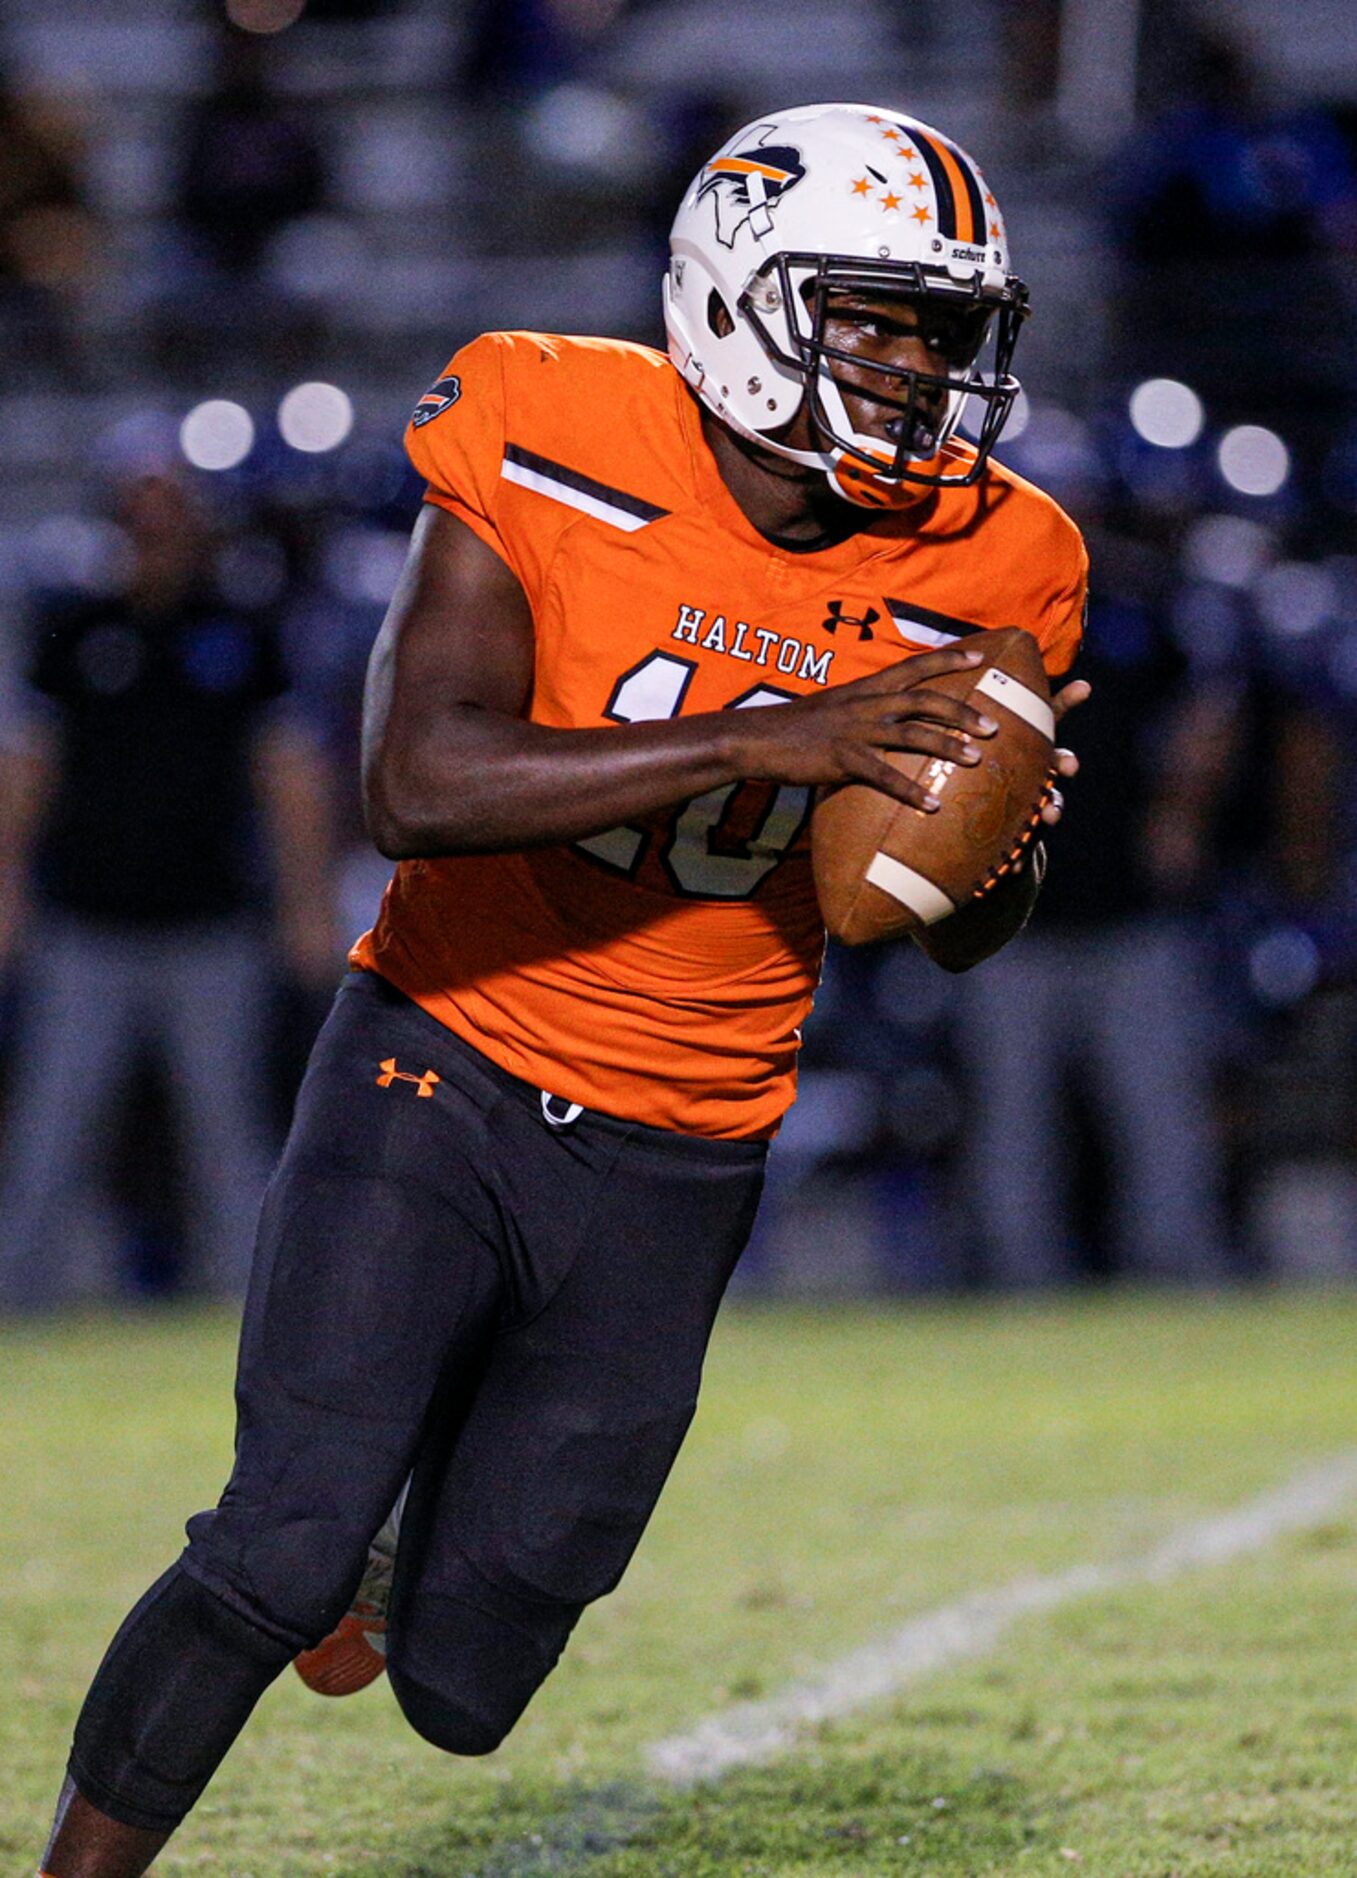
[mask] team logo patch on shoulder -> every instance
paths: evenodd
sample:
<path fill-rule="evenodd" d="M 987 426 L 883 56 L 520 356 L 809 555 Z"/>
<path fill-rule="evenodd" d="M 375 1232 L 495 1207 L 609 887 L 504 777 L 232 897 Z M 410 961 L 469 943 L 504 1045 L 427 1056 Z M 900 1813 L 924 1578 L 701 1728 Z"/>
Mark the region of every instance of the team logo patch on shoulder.
<path fill-rule="evenodd" d="M 772 210 L 783 195 L 806 175 L 800 151 L 791 145 L 770 145 L 761 141 L 733 154 L 716 157 L 707 167 L 698 186 L 697 200 L 713 199 L 717 237 L 722 244 L 732 249 L 741 230 L 746 227 L 758 240 L 767 237 L 773 230 Z M 758 127 L 765 139 L 776 128 L 771 124 Z"/>
<path fill-rule="evenodd" d="M 416 405 L 411 421 L 414 427 L 421 428 L 441 415 L 459 400 L 462 394 L 461 380 L 455 375 L 448 375 L 438 380 L 425 392 Z"/>

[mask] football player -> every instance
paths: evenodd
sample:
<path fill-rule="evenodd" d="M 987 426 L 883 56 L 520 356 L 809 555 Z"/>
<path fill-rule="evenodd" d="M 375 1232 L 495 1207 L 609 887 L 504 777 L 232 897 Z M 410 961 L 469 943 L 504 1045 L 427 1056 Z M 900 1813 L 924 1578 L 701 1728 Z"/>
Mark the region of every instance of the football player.
<path fill-rule="evenodd" d="M 664 291 L 670 355 L 603 339 L 495 332 L 466 345 L 415 409 L 407 446 L 429 485 L 406 569 L 372 656 L 365 717 L 365 790 L 372 836 L 399 866 L 315 1050 L 262 1219 L 240 1351 L 236 1466 L 219 1505 L 189 1521 L 189 1544 L 117 1632 L 82 1709 L 44 1870 L 55 1878 L 136 1878 L 193 1805 L 268 1683 L 301 1653 L 317 1687 L 361 1681 L 324 1646 L 360 1589 L 375 1633 L 391 1573 L 369 1567 L 369 1545 L 409 1480 L 384 1644 L 395 1699 L 422 1736 L 458 1755 L 493 1750 L 557 1660 L 584 1606 L 617 1584 L 688 1428 L 713 1315 L 755 1216 L 768 1142 L 793 1096 L 799 1029 L 811 1006 L 824 944 L 808 856 L 808 817 L 817 786 L 867 781 L 927 814 L 936 803 L 887 761 L 898 750 L 974 764 L 995 725 L 933 684 L 980 661 L 972 634 L 1017 623 L 1037 637 L 1052 677 L 1065 674 L 1079 640 L 1087 564 L 1077 531 L 1054 503 L 990 458 L 1019 388 L 1009 369 L 1027 303 L 995 201 L 971 159 L 940 134 L 891 110 L 832 104 L 787 111 L 745 127 L 701 170 L 678 211 Z M 1037 888 L 1032 866 L 927 931 L 925 948 L 947 968 L 967 968 L 1020 928 Z M 1077 681 L 1057 691 L 1058 716 L 1084 695 Z"/>

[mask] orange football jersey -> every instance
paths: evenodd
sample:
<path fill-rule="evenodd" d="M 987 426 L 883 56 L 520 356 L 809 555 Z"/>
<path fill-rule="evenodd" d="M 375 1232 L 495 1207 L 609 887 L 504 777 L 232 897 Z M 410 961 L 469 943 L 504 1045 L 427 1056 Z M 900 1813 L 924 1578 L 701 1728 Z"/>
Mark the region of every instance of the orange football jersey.
<path fill-rule="evenodd" d="M 727 491 L 702 434 L 698 405 L 663 354 L 622 341 L 494 332 L 464 347 L 417 407 L 405 442 L 434 502 L 456 515 L 496 550 L 524 586 L 536 630 L 532 721 L 573 729 L 723 709 L 762 707 L 851 679 L 975 629 L 1020 624 L 1036 636 L 1053 677 L 1067 670 L 1080 640 L 1087 562 L 1077 529 L 1047 496 L 996 464 L 974 488 L 933 492 L 909 512 L 863 517 L 863 532 L 833 547 L 799 554 L 777 548 L 752 527 Z M 749 782 L 720 789 L 645 820 L 561 847 L 400 863 L 374 928 L 356 943 L 352 963 L 381 973 L 467 1042 L 529 1084 L 612 1115 L 708 1137 L 767 1137 L 793 1098 L 799 1033 L 817 986 L 824 941 L 807 852 L 811 790 Z"/>

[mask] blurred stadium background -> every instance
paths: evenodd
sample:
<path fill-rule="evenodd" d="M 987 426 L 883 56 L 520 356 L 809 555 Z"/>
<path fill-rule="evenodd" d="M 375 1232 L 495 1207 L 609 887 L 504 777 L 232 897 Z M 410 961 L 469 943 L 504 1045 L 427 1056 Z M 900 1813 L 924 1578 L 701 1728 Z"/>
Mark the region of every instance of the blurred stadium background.
<path fill-rule="evenodd" d="M 1342 0 L 1293 0 L 1282 32 L 1264 0 L 744 0 L 140 0 L 8 0 L 0 40 L 0 1058 L 0 1297 L 7 1306 L 234 1288 L 238 1233 L 347 943 L 371 917 L 387 871 L 363 840 L 356 794 L 356 714 L 363 668 L 421 494 L 398 445 L 408 408 L 459 343 L 488 326 L 608 332 L 662 344 L 657 289 L 668 222 L 686 177 L 728 131 L 766 107 L 839 95 L 901 106 L 973 148 L 1002 201 L 1036 309 L 1017 358 L 1029 395 L 997 454 L 1062 500 L 1088 532 L 1094 567 L 1087 673 L 1097 690 L 1073 737 L 1084 758 L 1035 931 L 968 981 L 945 979 L 909 949 L 832 957 L 744 1286 L 767 1294 L 852 1295 L 1133 1279 L 1203 1283 L 1344 1277 L 1357 1270 L 1357 839 L 1352 771 L 1357 681 L 1357 20 Z M 189 682 L 163 738 L 117 714 L 147 651 L 127 625 L 130 589 L 183 616 Z M 215 1006 L 207 1064 L 184 1016 Z M 150 868 L 134 811 L 175 859 Z"/>

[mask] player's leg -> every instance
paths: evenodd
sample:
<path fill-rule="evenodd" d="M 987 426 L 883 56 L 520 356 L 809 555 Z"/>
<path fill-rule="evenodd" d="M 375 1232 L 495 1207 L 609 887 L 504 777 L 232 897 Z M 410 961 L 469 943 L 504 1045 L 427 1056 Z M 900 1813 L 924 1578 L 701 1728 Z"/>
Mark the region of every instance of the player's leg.
<path fill-rule="evenodd" d="M 317 1694 L 339 1697 L 355 1693 L 385 1673 L 387 1619 L 401 1524 L 409 1481 L 391 1513 L 369 1544 L 367 1564 L 353 1600 L 338 1624 L 319 1644 L 295 1657 L 293 1665 L 304 1684 Z"/>
<path fill-rule="evenodd" d="M 193 1278 L 221 1297 L 241 1297 L 248 1281 L 254 1231 L 268 1170 L 263 1121 L 265 993 L 262 947 L 251 935 L 229 927 L 210 927 L 186 941 L 156 946 L 154 956 L 160 988 L 159 1012 L 171 1094 L 182 1123 L 181 1136 L 188 1179 Z"/>
<path fill-rule="evenodd" d="M 1178 922 L 1146 919 L 1103 939 L 1096 993 L 1090 1000 L 1102 1098 L 1109 1121 L 1117 1198 L 1117 1229 L 1125 1268 L 1138 1277 L 1216 1282 L 1227 1276 L 1228 1264 L 1218 1182 L 1218 1160 L 1211 1109 L 1210 1024 L 1192 935 Z"/>
<path fill-rule="evenodd" d="M 313 1054 L 287 1148 L 266 1200 L 244 1324 L 237 1382 L 238 1427 L 235 1469 L 219 1507 L 190 1521 L 190 1546 L 126 1620 L 103 1661 L 78 1721 L 69 1772 L 83 1803 L 70 1805 L 49 1849 L 47 1868 L 56 1878 L 126 1878 L 152 1835 L 167 1836 L 190 1809 L 264 1690 L 290 1660 L 333 1628 L 357 1588 L 370 1542 L 409 1473 L 435 1392 L 457 1399 L 462 1378 L 475 1375 L 502 1301 L 499 1213 L 480 1176 L 492 1157 L 477 1089 L 436 1056 L 439 1028 L 379 981 L 360 976 L 347 982 Z M 380 1068 L 392 1056 L 438 1073 L 432 1082 L 391 1081 Z"/>
<path fill-rule="evenodd" d="M 969 1107 L 964 1172 L 967 1202 L 979 1224 L 988 1278 L 1004 1286 L 1030 1287 L 1059 1282 L 1071 1276 L 1073 1260 L 1066 1204 L 1066 1159 L 1058 1123 L 1062 1056 L 1076 994 L 1062 941 L 1031 932 L 960 981 L 958 988 L 958 1038 L 966 1066 Z"/>
<path fill-rule="evenodd" d="M 112 1131 L 112 1093 L 136 1043 L 141 980 L 135 948 L 114 937 L 86 932 L 74 925 L 53 921 L 35 934 L 23 1023 L 10 1082 L 10 1119 L 0 1171 L 0 1305 L 37 1309 L 59 1303 L 65 1289 L 65 1251 L 61 1226 L 63 1209 L 92 1159 L 101 1117 Z"/>
<path fill-rule="evenodd" d="M 583 1607 L 616 1585 L 650 1516 L 694 1411 L 709 1332 L 724 1288 L 750 1230 L 762 1182 L 763 1151 L 752 1144 L 677 1141 L 654 1130 L 619 1131 L 586 1115 L 558 1134 L 521 1109 L 497 1129 L 517 1182 L 514 1217 L 536 1220 L 536 1244 L 521 1244 L 515 1311 L 497 1336 L 471 1408 L 450 1448 L 427 1445 L 415 1474 L 398 1552 L 387 1665 L 395 1694 L 412 1725 L 435 1745 L 460 1754 L 486 1753 L 500 1742 L 556 1661 Z"/>

